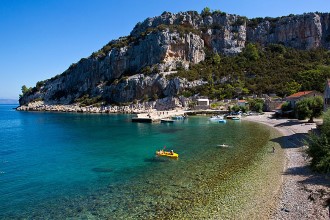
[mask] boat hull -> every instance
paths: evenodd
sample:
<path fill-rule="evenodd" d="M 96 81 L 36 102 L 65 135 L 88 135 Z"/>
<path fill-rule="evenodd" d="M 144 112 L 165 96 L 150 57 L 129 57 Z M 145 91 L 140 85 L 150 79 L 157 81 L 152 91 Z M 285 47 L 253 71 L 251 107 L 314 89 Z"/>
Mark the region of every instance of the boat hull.
<path fill-rule="evenodd" d="M 173 158 L 177 158 L 180 156 L 176 153 L 166 152 L 167 151 L 163 152 L 156 151 L 156 156 L 165 157 Z"/>

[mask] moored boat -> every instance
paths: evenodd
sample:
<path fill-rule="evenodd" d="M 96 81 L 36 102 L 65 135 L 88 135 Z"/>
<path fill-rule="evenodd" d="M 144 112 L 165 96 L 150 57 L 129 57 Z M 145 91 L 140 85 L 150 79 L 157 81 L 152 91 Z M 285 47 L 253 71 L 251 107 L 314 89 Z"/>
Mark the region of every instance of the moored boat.
<path fill-rule="evenodd" d="M 172 123 L 175 121 L 171 119 L 166 118 L 168 119 L 161 119 L 161 123 Z"/>
<path fill-rule="evenodd" d="M 172 119 L 175 120 L 183 120 L 186 118 L 184 116 L 180 115 L 176 116 L 172 116 Z"/>
<path fill-rule="evenodd" d="M 225 118 L 221 115 L 217 115 L 215 116 L 211 116 L 209 119 L 209 120 L 214 121 L 222 120 Z"/>

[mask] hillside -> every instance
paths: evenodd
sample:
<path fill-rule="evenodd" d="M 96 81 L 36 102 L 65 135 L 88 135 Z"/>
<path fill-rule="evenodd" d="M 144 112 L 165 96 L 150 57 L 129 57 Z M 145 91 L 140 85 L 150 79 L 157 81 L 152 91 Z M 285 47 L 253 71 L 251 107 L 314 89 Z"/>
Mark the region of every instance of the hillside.
<path fill-rule="evenodd" d="M 248 94 L 277 93 L 281 95 L 289 94 L 294 91 L 306 88 L 315 88 L 321 90 L 323 86 L 317 85 L 329 74 L 330 56 L 330 13 L 311 13 L 300 15 L 292 15 L 275 18 L 260 18 L 248 19 L 242 16 L 227 14 L 223 12 L 205 10 L 200 14 L 194 11 L 183 12 L 176 14 L 165 12 L 161 15 L 153 18 L 148 18 L 143 22 L 136 25 L 129 36 L 113 40 L 98 51 L 74 64 L 61 74 L 47 80 L 38 82 L 34 88 L 24 88 L 20 100 L 20 106 L 36 100 L 41 100 L 48 104 L 62 104 L 79 103 L 84 106 L 97 103 L 120 104 L 182 95 L 189 96 L 197 93 L 210 96 L 214 98 L 226 98 L 237 97 Z M 313 82 L 308 78 L 312 75 L 317 77 Z"/>

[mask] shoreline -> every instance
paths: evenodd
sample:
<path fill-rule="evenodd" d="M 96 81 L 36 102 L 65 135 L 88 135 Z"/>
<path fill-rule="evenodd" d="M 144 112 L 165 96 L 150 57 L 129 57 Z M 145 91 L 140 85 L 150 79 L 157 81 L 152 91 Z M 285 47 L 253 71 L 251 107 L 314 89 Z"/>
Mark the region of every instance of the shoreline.
<path fill-rule="evenodd" d="M 271 113 L 268 112 L 263 115 L 244 117 L 242 120 L 260 123 L 276 129 L 282 136 L 275 142 L 278 142 L 284 151 L 285 161 L 282 174 L 282 183 L 278 195 L 279 195 L 276 209 L 271 219 L 329 219 L 329 213 L 328 208 L 323 206 L 326 195 L 330 193 L 330 185 L 328 180 L 325 175 L 319 174 L 312 172 L 308 166 L 308 161 L 307 154 L 304 152 L 305 148 L 303 141 L 310 130 L 316 128 L 316 123 L 305 123 L 308 121 L 299 121 L 295 119 L 279 119 L 271 118 Z"/>

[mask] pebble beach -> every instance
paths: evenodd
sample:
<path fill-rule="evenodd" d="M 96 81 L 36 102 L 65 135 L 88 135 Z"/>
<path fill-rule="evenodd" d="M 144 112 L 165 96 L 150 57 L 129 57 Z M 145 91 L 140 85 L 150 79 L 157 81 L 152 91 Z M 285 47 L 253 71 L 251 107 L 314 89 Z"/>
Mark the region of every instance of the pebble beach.
<path fill-rule="evenodd" d="M 309 162 L 309 158 L 305 152 L 306 147 L 304 143 L 306 136 L 311 130 L 316 128 L 316 123 L 307 123 L 307 121 L 299 121 L 295 119 L 281 119 L 273 118 L 272 113 L 266 113 L 263 115 L 249 116 L 242 119 L 264 124 L 272 127 L 278 130 L 283 136 L 277 140 L 284 151 L 285 157 L 285 162 L 282 174 L 282 185 L 277 199 L 278 201 L 273 213 L 271 219 L 329 219 L 329 209 L 324 205 L 326 200 L 330 194 L 330 177 L 312 172 L 308 166 Z"/>

